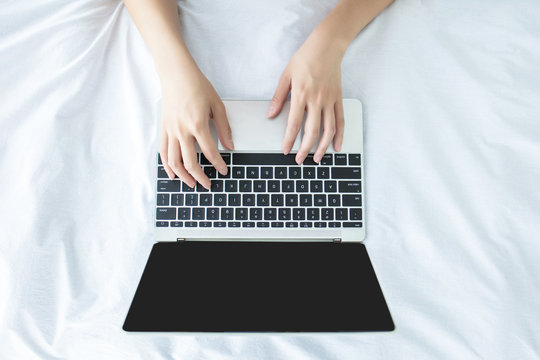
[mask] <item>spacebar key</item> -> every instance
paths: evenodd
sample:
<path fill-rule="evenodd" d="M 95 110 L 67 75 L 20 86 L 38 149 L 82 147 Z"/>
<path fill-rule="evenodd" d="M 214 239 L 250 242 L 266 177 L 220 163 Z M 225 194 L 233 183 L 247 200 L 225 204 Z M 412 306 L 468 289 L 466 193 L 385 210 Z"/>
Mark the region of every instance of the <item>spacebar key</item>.
<path fill-rule="evenodd" d="M 233 153 L 233 164 L 236 165 L 296 165 L 295 158 L 296 154 L 290 154 L 286 155 L 278 153 Z"/>

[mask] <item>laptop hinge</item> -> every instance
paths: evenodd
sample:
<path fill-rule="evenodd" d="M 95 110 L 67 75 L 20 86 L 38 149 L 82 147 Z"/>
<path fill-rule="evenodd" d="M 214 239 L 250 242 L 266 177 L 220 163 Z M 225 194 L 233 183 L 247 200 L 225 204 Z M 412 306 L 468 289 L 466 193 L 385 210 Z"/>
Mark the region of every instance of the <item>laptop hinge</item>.
<path fill-rule="evenodd" d="M 334 238 L 333 241 L 335 243 L 341 243 L 342 241 L 342 239 L 340 238 Z"/>
<path fill-rule="evenodd" d="M 186 240 L 185 238 L 177 238 L 176 241 L 178 242 L 182 242 Z"/>

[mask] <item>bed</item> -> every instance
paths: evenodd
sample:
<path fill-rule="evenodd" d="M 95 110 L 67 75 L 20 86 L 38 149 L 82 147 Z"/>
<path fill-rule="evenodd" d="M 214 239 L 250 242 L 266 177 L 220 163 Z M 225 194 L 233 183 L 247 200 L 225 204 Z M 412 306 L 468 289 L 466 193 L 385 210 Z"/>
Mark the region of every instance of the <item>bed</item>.
<path fill-rule="evenodd" d="M 244 334 L 222 335 L 136 334 L 124 332 L 121 327 L 151 248 L 153 211 L 154 107 L 161 93 L 151 57 L 123 4 L 116 0 L 49 1 L 37 2 L 3 1 L 0 13 L 0 303 L 0 359 L 540 359 L 540 55 L 540 3 L 536 1 L 396 1 L 357 37 L 345 55 L 342 67 L 344 96 L 360 99 L 364 105 L 366 201 L 366 245 L 396 325 L 395 332 L 346 334 Z M 328 13 L 336 1 L 279 0 L 271 1 L 180 1 L 182 29 L 191 52 L 223 98 L 270 99 L 282 69 L 316 24 Z"/>

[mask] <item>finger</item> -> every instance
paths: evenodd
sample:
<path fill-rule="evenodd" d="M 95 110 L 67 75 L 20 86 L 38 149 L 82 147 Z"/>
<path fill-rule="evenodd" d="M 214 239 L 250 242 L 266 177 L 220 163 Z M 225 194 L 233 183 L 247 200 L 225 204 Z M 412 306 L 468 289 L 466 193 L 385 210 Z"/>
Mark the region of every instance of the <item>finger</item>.
<path fill-rule="evenodd" d="M 220 99 L 219 104 L 215 104 L 212 108 L 212 117 L 220 140 L 224 147 L 230 150 L 234 150 L 234 144 L 232 138 L 232 132 L 226 115 L 226 111 L 222 101 Z"/>
<path fill-rule="evenodd" d="M 283 107 L 285 101 L 291 88 L 291 81 L 289 76 L 283 73 L 280 78 L 276 90 L 272 99 L 267 113 L 267 117 L 272 118 L 278 115 Z"/>
<path fill-rule="evenodd" d="M 286 131 L 282 145 L 282 152 L 286 155 L 290 152 L 301 128 L 304 115 L 305 103 L 293 98 L 291 104 L 287 125 Z"/>
<path fill-rule="evenodd" d="M 317 106 L 307 107 L 307 113 L 306 122 L 304 126 L 304 135 L 298 152 L 295 159 L 298 164 L 302 164 L 311 149 L 319 137 L 321 116 L 322 112 L 321 108 Z"/>
<path fill-rule="evenodd" d="M 344 123 L 344 114 L 343 105 L 341 96 L 338 101 L 334 106 L 335 111 L 336 133 L 334 139 L 334 144 L 333 144 L 335 151 L 341 151 L 343 141 L 345 124 Z"/>
<path fill-rule="evenodd" d="M 322 120 L 323 126 L 323 130 L 322 135 L 317 148 L 314 155 L 314 162 L 319 163 L 324 155 L 328 147 L 332 141 L 334 137 L 336 132 L 335 115 L 334 106 L 330 105 L 323 108 L 322 114 L 323 118 Z"/>
<path fill-rule="evenodd" d="M 195 181 L 192 176 L 188 173 L 184 167 L 182 160 L 182 156 L 179 139 L 175 137 L 168 138 L 168 163 L 170 167 L 182 181 L 191 187 L 195 187 Z"/>
<path fill-rule="evenodd" d="M 182 155 L 183 155 L 183 163 L 185 168 L 190 175 L 206 189 L 210 189 L 211 184 L 210 180 L 203 171 L 197 160 L 197 156 L 195 144 L 195 139 L 191 136 L 183 136 L 180 143 Z"/>
<path fill-rule="evenodd" d="M 160 144 L 160 156 L 164 169 L 168 176 L 171 180 L 174 179 L 175 175 L 174 171 L 169 167 L 168 162 L 168 136 L 165 130 L 162 131 L 162 136 Z"/>
<path fill-rule="evenodd" d="M 221 156 L 218 150 L 215 142 L 210 133 L 210 129 L 207 127 L 196 134 L 195 135 L 197 141 L 202 152 L 206 158 L 216 169 L 221 175 L 227 175 L 227 167 L 225 162 Z"/>

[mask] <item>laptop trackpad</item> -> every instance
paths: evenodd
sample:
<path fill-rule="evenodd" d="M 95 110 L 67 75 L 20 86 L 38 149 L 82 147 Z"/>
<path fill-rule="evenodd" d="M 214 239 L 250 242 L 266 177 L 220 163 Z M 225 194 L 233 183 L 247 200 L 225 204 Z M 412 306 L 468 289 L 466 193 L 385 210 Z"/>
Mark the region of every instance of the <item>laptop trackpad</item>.
<path fill-rule="evenodd" d="M 128 331 L 235 332 L 283 332 L 388 331 L 393 330 L 394 326 L 364 245 L 356 243 L 245 242 L 189 242 L 159 243 L 154 246 L 123 328 Z"/>

